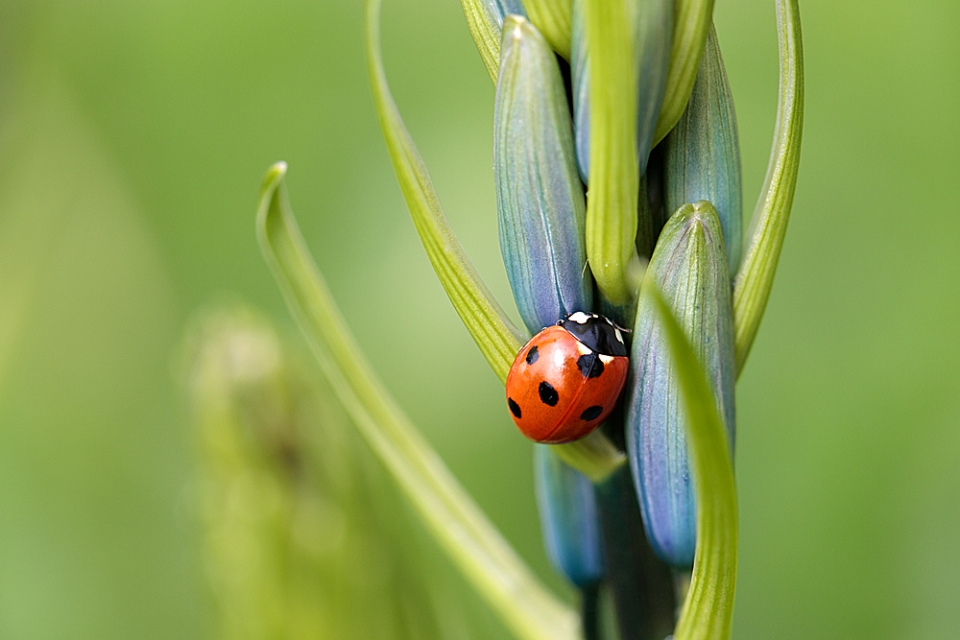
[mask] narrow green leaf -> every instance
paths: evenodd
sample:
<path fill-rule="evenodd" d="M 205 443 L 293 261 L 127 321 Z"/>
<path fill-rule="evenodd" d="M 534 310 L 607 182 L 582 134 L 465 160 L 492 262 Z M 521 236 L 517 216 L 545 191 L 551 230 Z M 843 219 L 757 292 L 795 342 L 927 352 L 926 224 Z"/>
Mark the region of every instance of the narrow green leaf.
<path fill-rule="evenodd" d="M 707 36 L 712 20 L 714 0 L 677 0 L 670 62 L 666 88 L 654 137 L 653 147 L 657 144 L 669 133 L 679 120 L 685 109 L 693 88 Z"/>
<path fill-rule="evenodd" d="M 512 324 L 471 265 L 444 214 L 426 167 L 406 129 L 390 93 L 382 64 L 379 41 L 379 20 L 380 0 L 369 0 L 367 6 L 367 34 L 368 62 L 373 92 L 381 126 L 398 180 L 415 225 L 431 263 L 454 307 L 498 378 L 504 382 L 518 352 L 527 338 Z M 623 464 L 625 457 L 603 436 L 599 434 L 595 437 L 557 446 L 557 455 L 592 479 L 605 478 Z"/>
<path fill-rule="evenodd" d="M 272 271 L 292 312 L 333 388 L 358 429 L 391 474 L 446 553 L 513 633 L 524 640 L 574 640 L 579 634 L 576 614 L 545 589 L 503 538 L 398 407 L 361 354 L 310 255 L 289 207 L 283 179 L 287 166 L 281 162 L 270 169 L 264 179 L 257 219 L 258 237 L 265 260 Z"/>
<path fill-rule="evenodd" d="M 798 0 L 777 0 L 777 17 L 780 54 L 780 88 L 774 141 L 765 181 L 747 235 L 750 240 L 745 250 L 741 267 L 734 283 L 734 313 L 737 368 L 741 371 L 751 348 L 768 301 L 786 232 L 796 187 L 800 158 L 803 121 L 804 81 L 802 39 Z"/>
<path fill-rule="evenodd" d="M 368 63 L 375 102 L 387 147 L 404 197 L 427 254 L 449 298 L 486 359 L 500 380 L 504 382 L 516 355 L 527 337 L 511 323 L 473 267 L 448 223 L 426 167 L 406 129 L 390 93 L 382 64 L 379 40 L 379 16 L 380 0 L 369 0 L 367 7 L 367 29 Z"/>
<path fill-rule="evenodd" d="M 726 640 L 730 637 L 736 584 L 738 541 L 738 509 L 735 483 L 726 432 L 708 381 L 682 329 L 649 276 L 644 282 L 641 295 L 650 299 L 661 320 L 676 374 L 683 405 L 687 414 L 688 444 L 695 485 L 697 510 L 697 544 L 691 583 L 674 636 L 675 640 Z"/>
<path fill-rule="evenodd" d="M 524 0 L 524 6 L 530 20 L 537 28 L 555 51 L 567 60 L 571 58 L 571 43 L 573 0 Z"/>
<path fill-rule="evenodd" d="M 468 25 L 484 64 L 494 83 L 496 83 L 499 66 L 499 61 L 501 41 L 501 30 L 502 16 L 498 16 L 496 11 L 489 1 L 481 0 L 461 0 L 462 6 Z"/>
<path fill-rule="evenodd" d="M 589 89 L 590 111 L 590 186 L 588 197 L 586 232 L 588 261 L 599 288 L 605 297 L 615 305 L 626 305 L 637 295 L 641 266 L 635 243 L 637 228 L 639 168 L 636 150 L 637 106 L 636 95 L 636 78 L 631 37 L 631 23 L 626 5 L 622 0 L 585 0 L 585 14 L 590 85 Z"/>

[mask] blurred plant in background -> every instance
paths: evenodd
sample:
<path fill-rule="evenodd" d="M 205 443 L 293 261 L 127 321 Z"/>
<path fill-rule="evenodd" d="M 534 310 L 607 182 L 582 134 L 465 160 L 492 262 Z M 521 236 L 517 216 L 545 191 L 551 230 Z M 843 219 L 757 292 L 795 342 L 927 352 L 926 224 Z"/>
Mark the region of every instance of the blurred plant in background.
<path fill-rule="evenodd" d="M 438 636 L 431 617 L 429 599 L 415 561 L 415 547 L 403 542 L 412 535 L 402 511 L 392 507 L 393 493 L 371 456 L 363 448 L 328 387 L 305 367 L 265 319 L 236 304 L 197 315 L 187 343 L 188 390 L 196 422 L 203 465 L 198 495 L 205 532 L 206 573 L 211 582 L 219 623 L 219 637 L 226 639 L 307 638 L 329 637 L 426 638 Z"/>

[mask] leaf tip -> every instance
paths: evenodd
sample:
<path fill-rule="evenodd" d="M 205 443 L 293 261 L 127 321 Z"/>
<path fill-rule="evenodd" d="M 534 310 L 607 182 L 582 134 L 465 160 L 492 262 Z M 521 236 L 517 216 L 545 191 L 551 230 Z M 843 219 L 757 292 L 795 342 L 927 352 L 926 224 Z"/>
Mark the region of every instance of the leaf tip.
<path fill-rule="evenodd" d="M 261 199 L 276 189 L 279 183 L 285 176 L 289 165 L 284 161 L 278 161 L 269 167 L 262 180 L 260 194 Z"/>

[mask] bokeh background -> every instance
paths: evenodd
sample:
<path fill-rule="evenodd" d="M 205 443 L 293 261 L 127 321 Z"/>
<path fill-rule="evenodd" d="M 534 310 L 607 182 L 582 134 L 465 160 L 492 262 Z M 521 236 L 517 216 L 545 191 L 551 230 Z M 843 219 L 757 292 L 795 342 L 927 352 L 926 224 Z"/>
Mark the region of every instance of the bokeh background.
<path fill-rule="evenodd" d="M 360 0 L 137 0 L 0 0 L 0 637 L 10 640 L 41 638 L 207 638 L 215 627 L 202 566 L 201 528 L 189 495 L 197 468 L 196 439 L 177 372 L 184 331 L 195 310 L 219 299 L 244 300 L 289 329 L 291 322 L 257 248 L 252 225 L 260 176 L 273 160 L 288 160 L 291 199 L 313 252 L 359 342 L 401 404 L 508 537 L 551 586 L 569 595 L 542 552 L 531 484 L 530 445 L 510 426 L 500 390 L 434 278 L 401 200 L 378 130 L 367 86 Z M 960 5 L 954 0 L 802 1 L 808 91 L 802 169 L 788 239 L 764 324 L 740 382 L 737 457 L 742 533 L 735 638 L 957 638 L 960 630 L 960 112 Z M 491 288 L 505 304 L 510 297 L 497 246 L 491 141 L 493 92 L 455 0 L 388 0 L 384 9 L 384 53 L 396 99 L 431 170 L 452 223 Z M 766 166 L 778 91 L 773 0 L 718 1 L 715 19 L 738 109 L 747 204 L 755 200 Z"/>

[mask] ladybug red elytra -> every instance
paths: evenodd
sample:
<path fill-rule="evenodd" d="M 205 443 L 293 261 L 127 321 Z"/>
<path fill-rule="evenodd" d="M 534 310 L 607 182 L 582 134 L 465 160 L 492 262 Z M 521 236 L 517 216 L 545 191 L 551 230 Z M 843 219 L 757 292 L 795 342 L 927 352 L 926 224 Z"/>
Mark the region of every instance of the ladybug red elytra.
<path fill-rule="evenodd" d="M 515 423 L 524 435 L 537 442 L 555 444 L 569 442 L 586 436 L 600 424 L 614 408 L 625 383 L 629 361 L 621 330 L 604 316 L 576 311 L 553 326 L 543 329 L 520 350 L 509 372 L 506 383 L 507 404 Z"/>

